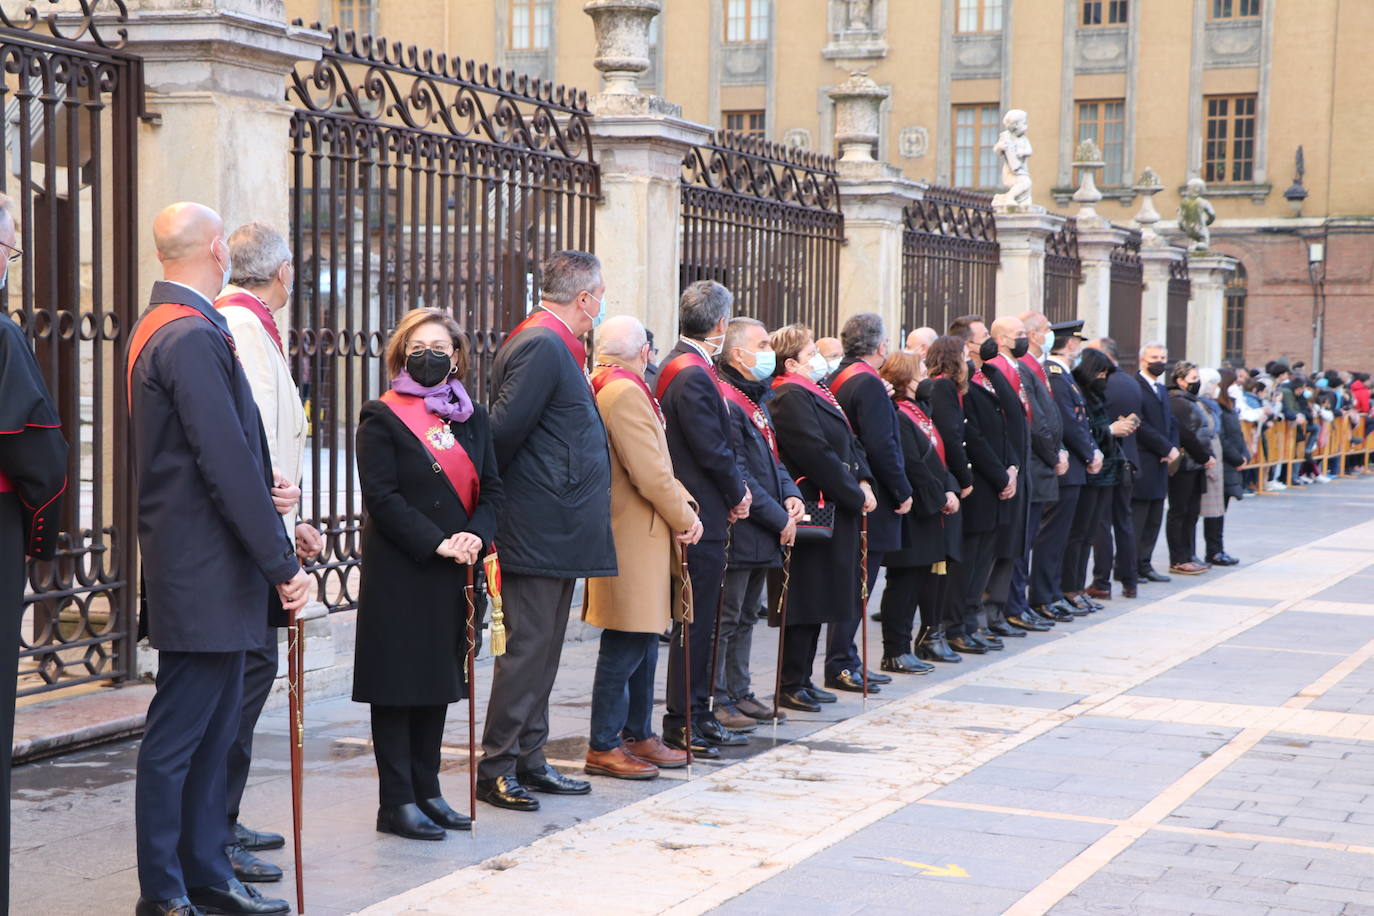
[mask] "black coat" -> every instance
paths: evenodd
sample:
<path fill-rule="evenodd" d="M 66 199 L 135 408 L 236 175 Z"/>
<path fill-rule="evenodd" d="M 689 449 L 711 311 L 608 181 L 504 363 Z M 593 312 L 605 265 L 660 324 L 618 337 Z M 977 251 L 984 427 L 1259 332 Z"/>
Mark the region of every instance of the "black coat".
<path fill-rule="evenodd" d="M 484 549 L 491 546 L 503 497 L 488 415 L 479 404 L 469 421 L 448 423 L 459 446 L 467 453 L 479 475 L 481 493 L 471 518 L 445 475 L 435 473 L 430 453 L 384 402 L 371 400 L 362 407 L 356 435 L 358 478 L 367 515 L 362 534 L 361 580 L 358 604 L 353 701 L 392 706 L 446 705 L 466 696 L 463 664 L 466 651 L 466 567 L 434 553 L 439 544 L 454 533 L 469 532 L 481 538 Z"/>
<path fill-rule="evenodd" d="M 1064 445 L 1069 454 L 1069 469 L 1060 479 L 1061 486 L 1083 485 L 1086 481 L 1086 466 L 1091 463 L 1095 448 L 1090 431 L 1084 398 L 1070 371 L 1051 358 L 1046 365 L 1052 392 L 1060 410 Z"/>
<path fill-rule="evenodd" d="M 871 479 L 863 450 L 840 411 L 798 384 L 785 384 L 775 389 L 771 408 L 783 462 L 792 478 L 806 478 L 798 485 L 805 499 L 815 501 L 820 493 L 836 508 L 833 538 L 827 541 L 798 544 L 793 548 L 787 622 L 800 625 L 847 621 L 859 612 L 860 521 L 865 498 L 858 481 Z M 870 563 L 880 563 L 880 555 L 872 554 Z"/>
<path fill-rule="evenodd" d="M 868 518 L 870 551 L 881 552 L 898 549 L 902 543 L 902 518 L 893 511 L 913 494 L 905 469 L 896 410 L 881 379 L 873 374 L 859 371 L 846 381 L 842 388 L 834 392 L 863 447 L 873 478 L 872 485 L 877 505 Z M 841 363 L 834 377 L 859 360 L 847 357 Z"/>
<path fill-rule="evenodd" d="M 939 431 L 945 446 L 947 467 L 958 485 L 956 493 L 974 484 L 973 469 L 964 445 L 967 432 L 966 427 L 967 423 L 961 399 L 954 381 L 947 378 L 930 379 L 929 407 L 927 412 Z"/>
<path fill-rule="evenodd" d="M 1118 369 L 1108 373 L 1106 389 L 1103 398 L 1103 408 L 1110 422 L 1114 422 L 1119 417 L 1125 417 L 1134 414 L 1139 418 L 1142 410 L 1140 386 L 1136 384 L 1131 375 Z M 1133 469 L 1140 469 L 1141 459 L 1136 435 L 1134 432 L 1127 436 L 1116 438 L 1122 455 Z"/>
<path fill-rule="evenodd" d="M 1102 467 L 1097 474 L 1087 474 L 1086 485 L 1101 487 L 1115 486 L 1121 482 L 1123 473 L 1130 474 L 1118 439 L 1112 432 L 1111 427 L 1116 415 L 1108 412 L 1106 405 L 1106 394 L 1088 390 L 1084 395 L 1090 430 L 1095 446 L 1103 455 Z"/>
<path fill-rule="evenodd" d="M 1011 382 L 1006 378 L 998 362 L 984 363 L 984 372 L 996 390 L 999 407 L 1005 425 L 1009 463 L 1018 467 L 1018 484 L 1014 496 L 999 508 L 999 516 L 1006 520 L 998 525 L 997 556 L 1003 558 L 1020 556 L 1024 553 L 1028 503 L 1028 484 L 1024 479 L 1030 459 L 1030 446 L 1031 434 L 1026 409 Z"/>
<path fill-rule="evenodd" d="M 535 325 L 507 339 L 494 357 L 490 380 L 495 396 L 491 410 L 491 430 L 505 496 L 500 510 L 498 544 L 503 571 L 554 578 L 613 576 L 617 571 L 610 519 L 610 460 L 607 436 L 584 371 L 555 332 Z"/>
<path fill-rule="evenodd" d="M 290 580 L 301 568 L 270 496 L 272 477 L 269 450 L 249 383 L 232 349 L 227 324 L 210 302 L 180 284 L 157 282 L 151 293 L 152 304 L 173 303 L 194 307 L 209 320 L 191 316 L 172 321 L 153 334 L 134 365 L 131 384 L 133 461 L 138 490 L 139 540 L 144 576 L 144 625 L 155 649 L 185 652 L 235 652 L 260 646 L 268 623 L 268 599 L 273 586 Z"/>
<path fill-rule="evenodd" d="M 802 498 L 799 490 L 779 460 L 775 458 L 761 431 L 739 406 L 727 402 L 732 438 L 731 446 L 740 470 L 753 496 L 749 517 L 735 523 L 728 558 L 730 568 L 776 567 L 781 565 L 783 552 L 778 537 L 789 521 L 784 502 L 788 497 Z M 731 366 L 722 363 L 718 369 L 721 380 L 739 389 L 759 406 L 765 417 L 769 417 L 768 402 L 773 394 L 767 384 L 745 379 Z"/>
<path fill-rule="evenodd" d="M 1023 469 L 1022 480 L 1028 487 L 1028 497 L 1034 503 L 1051 503 L 1057 501 L 1059 476 L 1056 469 L 1063 436 L 1061 415 L 1046 382 L 1032 369 L 1023 363 L 1019 370 L 1032 405 L 1032 414 L 1030 434 L 1031 456 L 1028 469 Z"/>
<path fill-rule="evenodd" d="M 67 445 L 60 428 L 60 420 L 24 331 L 13 321 L 0 318 L 0 469 L 14 489 L 25 553 L 35 559 L 52 560 L 56 546 L 63 498 L 66 489 Z M 6 606 L 3 613 L 13 613 L 17 619 L 18 611 Z M 0 600 L 10 601 L 11 596 L 5 594 Z"/>
<path fill-rule="evenodd" d="M 732 429 L 725 403 L 711 373 L 690 367 L 677 373 L 662 393 L 660 403 L 667 423 L 666 435 L 675 475 L 698 503 L 704 541 L 725 541 L 729 511 L 744 499 L 745 484 L 732 449 Z M 685 353 L 701 354 L 688 343 L 680 340 L 660 365 L 660 374 L 672 360 Z"/>
<path fill-rule="evenodd" d="M 1133 377 L 1140 392 L 1140 425 L 1135 434 L 1140 463 L 1132 494 L 1133 500 L 1162 500 L 1168 496 L 1168 465 L 1163 459 L 1179 444 L 1178 429 L 1172 410 L 1162 403 L 1155 388 L 1137 373 Z"/>
<path fill-rule="evenodd" d="M 999 499 L 999 495 L 1011 481 L 1006 468 L 1016 463 L 1007 432 L 1008 426 L 997 396 L 972 381 L 964 398 L 965 427 L 964 446 L 973 469 L 973 491 L 962 503 L 964 535 L 992 532 L 1000 525 L 1010 524 L 1011 501 Z"/>
<path fill-rule="evenodd" d="M 1221 411 L 1221 427 L 1220 431 L 1224 466 L 1224 494 L 1238 499 L 1242 498 L 1244 490 L 1240 468 L 1250 457 L 1248 446 L 1241 425 L 1239 414 L 1234 410 L 1228 410 L 1223 407 Z"/>
<path fill-rule="evenodd" d="M 1204 409 L 1194 394 L 1177 387 L 1168 389 L 1171 409 L 1179 431 L 1180 448 L 1183 453 L 1179 469 L 1184 471 L 1199 470 L 1213 457 L 1210 443 L 1212 436 L 1207 434 L 1209 425 L 1202 413 Z"/>
<path fill-rule="evenodd" d="M 909 417 L 899 413 L 899 423 L 906 471 L 913 493 L 913 507 L 903 518 L 902 549 L 885 554 L 883 565 L 893 567 L 920 567 L 960 557 L 961 514 L 942 515 L 947 492 L 958 492 L 957 482 L 941 460 L 933 444 Z"/>

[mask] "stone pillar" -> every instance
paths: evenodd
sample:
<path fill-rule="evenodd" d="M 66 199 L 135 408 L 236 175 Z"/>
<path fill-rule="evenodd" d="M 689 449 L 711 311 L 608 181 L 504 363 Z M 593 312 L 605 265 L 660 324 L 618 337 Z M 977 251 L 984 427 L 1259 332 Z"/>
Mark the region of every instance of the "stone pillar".
<path fill-rule="evenodd" d="M 1187 358 L 1203 367 L 1219 367 L 1222 355 L 1225 313 L 1225 286 L 1235 272 L 1238 262 L 1233 258 L 1221 255 L 1190 256 L 1188 261 L 1191 284 Z"/>
<path fill-rule="evenodd" d="M 1185 253 L 1182 249 L 1171 246 L 1156 245 L 1149 247 L 1143 246 L 1141 250 L 1143 282 L 1141 313 L 1141 346 L 1152 342 L 1165 343 L 1167 336 L 1168 290 L 1171 265 L 1184 259 Z M 1170 353 L 1170 359 L 1180 359 L 1183 355 Z"/>
<path fill-rule="evenodd" d="M 1066 217 L 1044 211 L 1041 207 L 998 210 L 995 217 L 1000 248 L 1000 264 L 997 277 L 997 298 L 996 317 L 1016 315 L 1026 311 L 1042 311 L 1044 303 L 1044 270 L 1047 239 L 1063 226 Z"/>
<path fill-rule="evenodd" d="M 143 58 L 148 108 L 153 118 L 139 128 L 139 216 L 146 224 L 164 205 L 188 199 L 216 208 L 225 219 L 227 231 L 249 220 L 265 220 L 287 231 L 290 211 L 289 125 L 292 109 L 285 99 L 286 80 L 299 61 L 318 61 L 329 37 L 323 33 L 286 25 L 283 0 L 136 0 L 130 3 L 127 50 Z M 146 233 L 140 233 L 140 276 L 146 289 L 161 272 Z"/>
<path fill-rule="evenodd" d="M 1078 241 L 1082 278 L 1080 285 L 1077 315 L 1085 321 L 1084 333 L 1090 337 L 1110 335 L 1111 251 L 1127 239 L 1129 232 L 1101 219 L 1084 220 L 1080 218 L 1078 224 Z"/>
<path fill-rule="evenodd" d="M 708 141 L 711 128 L 683 119 L 679 105 L 639 92 L 634 77 L 648 68 L 648 27 L 661 5 L 655 0 L 591 0 L 584 7 L 596 29 L 596 67 L 603 72 L 603 91 L 588 101 L 594 116 L 589 125 L 601 170 L 602 199 L 596 218 L 595 244 L 614 311 L 637 315 L 655 335 L 660 351 L 665 353 L 676 337 L 681 253 L 681 163 L 691 147 Z"/>

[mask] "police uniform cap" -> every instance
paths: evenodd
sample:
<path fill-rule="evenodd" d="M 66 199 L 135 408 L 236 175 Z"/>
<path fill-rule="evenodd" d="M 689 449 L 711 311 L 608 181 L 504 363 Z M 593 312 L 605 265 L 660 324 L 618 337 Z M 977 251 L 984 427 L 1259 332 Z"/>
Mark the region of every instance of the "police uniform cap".
<path fill-rule="evenodd" d="M 1087 339 L 1082 333 L 1085 322 L 1082 318 L 1074 320 L 1055 323 L 1050 325 L 1050 330 L 1053 330 L 1056 340 L 1065 340 L 1073 336 L 1086 341 Z"/>

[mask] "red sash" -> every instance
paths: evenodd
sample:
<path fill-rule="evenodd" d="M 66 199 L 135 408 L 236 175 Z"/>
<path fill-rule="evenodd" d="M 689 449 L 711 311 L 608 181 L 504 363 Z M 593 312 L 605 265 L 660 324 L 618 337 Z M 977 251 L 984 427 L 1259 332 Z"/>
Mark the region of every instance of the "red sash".
<path fill-rule="evenodd" d="M 977 384 L 995 397 L 996 395 L 996 389 L 980 368 L 973 371 L 971 375 L 971 381 Z"/>
<path fill-rule="evenodd" d="M 1048 390 L 1049 385 L 1048 378 L 1042 363 L 1028 352 L 1020 358 L 1020 362 L 1032 370 L 1040 379 Z"/>
<path fill-rule="evenodd" d="M 629 380 L 635 383 L 649 401 L 660 424 L 666 428 L 666 419 L 658 401 L 650 391 L 643 377 L 634 372 L 619 366 L 597 363 L 598 369 L 591 377 L 591 384 L 594 394 L 599 394 L 602 389 L 612 381 L 623 379 Z"/>
<path fill-rule="evenodd" d="M 557 316 L 541 307 L 516 326 L 507 337 L 506 341 L 510 340 L 522 331 L 530 328 L 541 327 L 554 331 L 564 343 L 579 368 L 586 369 L 586 349 L 582 341 L 574 336 L 566 324 Z"/>
<path fill-rule="evenodd" d="M 429 412 L 421 398 L 388 390 L 380 398 L 416 437 L 434 460 L 432 467 L 436 473 L 442 473 L 461 501 L 469 518 L 473 515 L 480 491 L 480 479 L 471 458 L 453 437 L 447 421 Z"/>
<path fill-rule="evenodd" d="M 761 408 L 751 399 L 732 384 L 722 378 L 717 378 L 718 387 L 725 400 L 738 406 L 757 428 L 769 447 L 775 459 L 780 458 L 774 429 Z"/>
<path fill-rule="evenodd" d="M 896 402 L 899 411 L 906 415 L 931 442 L 935 448 L 942 464 L 945 463 L 945 447 L 938 429 L 933 422 L 913 401 L 902 399 Z"/>
<path fill-rule="evenodd" d="M 14 492 L 16 488 L 10 478 L 2 471 L 0 471 L 0 493 L 9 492 Z"/>
<path fill-rule="evenodd" d="M 832 379 L 829 387 L 832 392 L 838 393 L 847 382 L 859 374 L 868 374 L 881 380 L 879 373 L 865 361 L 860 359 L 852 363 L 839 373 L 836 377 Z"/>
<path fill-rule="evenodd" d="M 142 350 L 156 332 L 169 323 L 183 318 L 198 317 L 210 322 L 208 317 L 192 306 L 170 303 L 165 303 L 156 306 L 139 322 L 133 336 L 128 353 L 126 379 L 126 392 L 132 409 L 132 373 Z M 234 346 L 231 336 L 225 335 L 232 350 Z"/>
<path fill-rule="evenodd" d="M 992 361 L 998 363 L 998 367 L 1002 370 L 1002 374 L 1007 377 L 1022 405 L 1029 422 L 1032 418 L 1032 409 L 1027 392 L 1024 389 L 1017 364 L 1005 355 L 1000 354 Z"/>
<path fill-rule="evenodd" d="M 836 409 L 852 431 L 852 426 L 842 408 L 832 392 L 828 389 L 805 376 L 797 373 L 788 373 L 774 379 L 772 386 L 774 391 L 784 384 L 795 384 L 807 390 Z"/>
<path fill-rule="evenodd" d="M 284 348 L 279 329 L 271 313 L 259 298 L 247 292 L 238 292 L 223 296 L 215 300 L 214 305 L 216 309 L 221 309 L 231 306 L 235 306 L 244 308 L 251 312 L 260 322 L 280 351 L 284 355 Z"/>
<path fill-rule="evenodd" d="M 677 375 L 686 368 L 693 367 L 700 368 L 707 372 L 713 381 L 717 381 L 715 371 L 711 364 L 695 350 L 678 355 L 662 368 L 659 374 L 656 389 L 657 396 L 661 398 Z"/>

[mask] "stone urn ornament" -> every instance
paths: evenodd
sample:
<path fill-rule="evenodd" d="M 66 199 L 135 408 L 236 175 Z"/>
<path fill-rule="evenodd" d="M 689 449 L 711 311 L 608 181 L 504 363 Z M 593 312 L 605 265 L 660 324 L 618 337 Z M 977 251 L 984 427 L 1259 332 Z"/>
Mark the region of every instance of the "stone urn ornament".
<path fill-rule="evenodd" d="M 1094 207 L 1103 197 L 1095 182 L 1095 172 L 1106 167 L 1101 151 L 1092 139 L 1088 138 L 1080 142 L 1075 149 L 1073 166 L 1080 170 L 1080 185 L 1071 198 L 1079 204 L 1077 216 L 1080 222 L 1101 220 Z"/>
<path fill-rule="evenodd" d="M 649 32 L 652 19 L 661 12 L 662 4 L 657 0 L 588 0 L 582 10 L 593 19 L 595 34 L 595 50 L 594 65 L 602 74 L 602 93 L 610 95 L 640 95 L 637 79 L 650 67 L 649 50 Z"/>
<path fill-rule="evenodd" d="M 873 81 L 866 72 L 854 71 L 847 80 L 829 91 L 828 95 L 835 105 L 835 136 L 841 150 L 840 162 L 874 162 L 873 148 L 879 139 L 880 113 L 882 103 L 891 93 Z"/>
<path fill-rule="evenodd" d="M 1188 247 L 1189 253 L 1200 255 L 1208 253 L 1210 249 L 1210 226 L 1215 220 L 1216 216 L 1214 208 L 1204 196 L 1206 185 L 1202 179 L 1195 177 L 1187 182 L 1185 193 L 1178 209 L 1179 228 L 1190 240 Z"/>
<path fill-rule="evenodd" d="M 1028 161 L 1033 152 L 1031 144 L 1027 136 L 1028 117 L 1025 111 L 1017 109 L 1007 111 L 1003 119 L 1003 129 L 994 147 L 1002 163 L 1002 183 L 1007 189 L 993 198 L 993 205 L 1002 209 L 1031 207 L 1032 181 L 1028 168 Z"/>
<path fill-rule="evenodd" d="M 1159 236 L 1154 227 L 1162 219 L 1152 201 L 1153 196 L 1163 190 L 1163 184 L 1157 173 L 1151 168 L 1147 166 L 1142 172 L 1132 189 L 1142 197 L 1141 206 L 1133 221 L 1141 230 L 1142 246 L 1155 247 L 1162 245 L 1164 240 Z"/>

